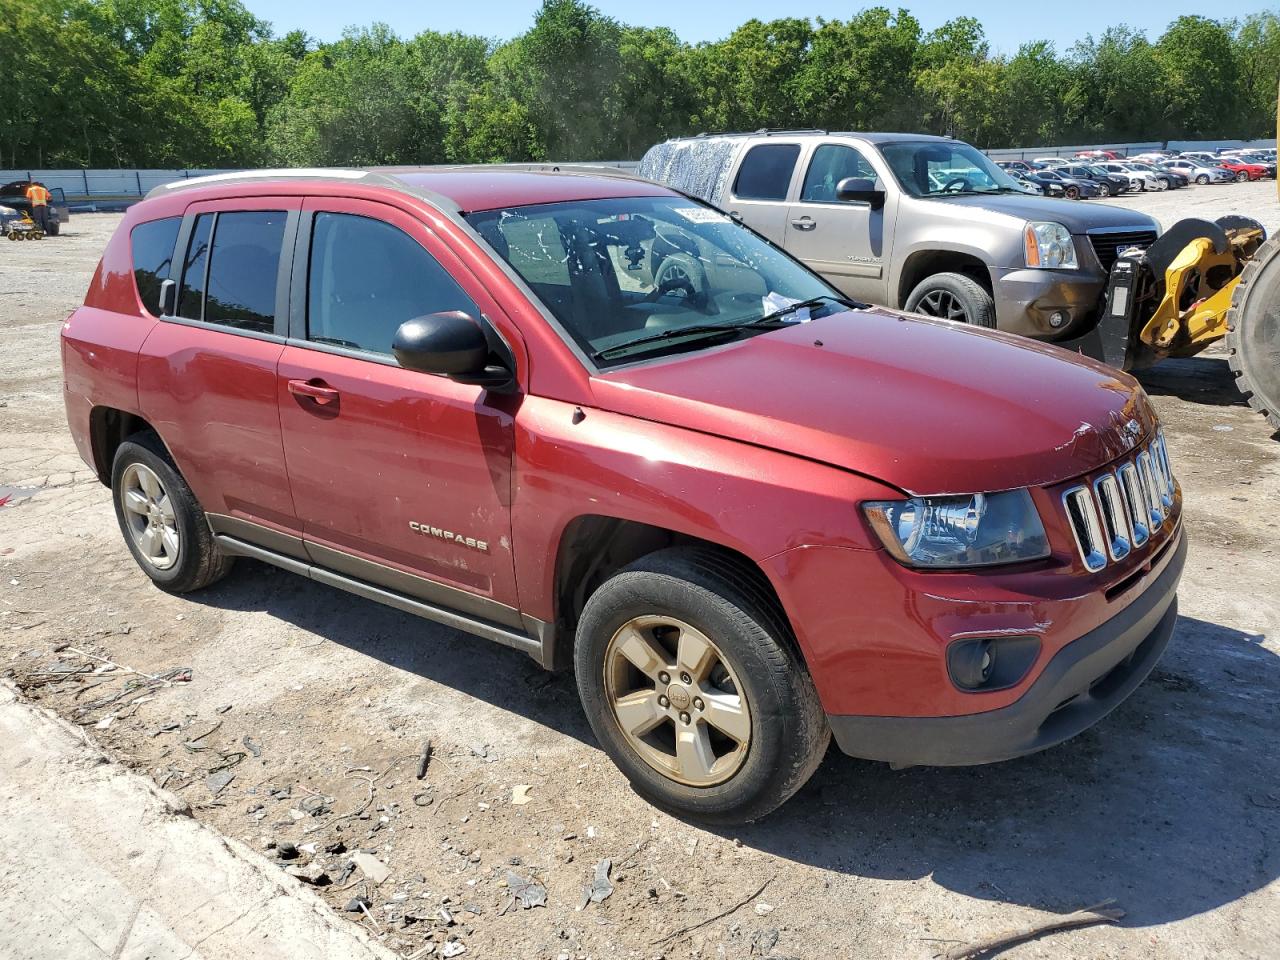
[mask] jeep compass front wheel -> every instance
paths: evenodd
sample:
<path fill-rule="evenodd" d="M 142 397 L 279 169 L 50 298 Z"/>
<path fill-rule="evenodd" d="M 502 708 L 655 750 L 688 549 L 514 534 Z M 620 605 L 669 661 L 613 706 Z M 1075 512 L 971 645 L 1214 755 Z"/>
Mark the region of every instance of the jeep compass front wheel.
<path fill-rule="evenodd" d="M 203 512 L 194 495 L 172 462 L 162 442 L 154 433 L 140 433 L 121 444 L 114 456 L 111 487 L 119 526 L 130 550 L 140 567 L 162 589 L 176 594 L 204 587 L 223 577 L 231 568 L 234 558 L 222 554 L 217 548 Z"/>
<path fill-rule="evenodd" d="M 575 653 L 578 688 L 590 722 L 603 747 L 641 795 L 659 807 L 708 822 L 735 823 L 760 818 L 780 805 L 806 782 L 822 760 L 830 735 L 818 698 L 783 617 L 759 572 L 741 560 L 709 550 L 673 548 L 643 558 L 602 584 L 590 597 L 579 624 Z"/>

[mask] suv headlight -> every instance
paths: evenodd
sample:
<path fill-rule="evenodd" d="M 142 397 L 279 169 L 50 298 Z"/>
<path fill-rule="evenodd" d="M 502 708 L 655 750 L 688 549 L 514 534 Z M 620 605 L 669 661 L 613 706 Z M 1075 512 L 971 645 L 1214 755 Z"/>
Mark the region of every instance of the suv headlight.
<path fill-rule="evenodd" d="M 1070 232 L 1064 225 L 1054 222 L 1030 222 L 1026 225 L 1024 233 L 1026 266 L 1034 268 L 1078 269 L 1075 247 Z"/>
<path fill-rule="evenodd" d="M 1043 525 L 1027 490 L 1022 489 L 1000 493 L 929 497 L 914 497 L 902 500 L 865 502 L 863 508 L 874 531 L 895 559 L 907 566 L 926 568 L 961 568 L 1020 562 L 1047 557 L 1050 552 Z"/>

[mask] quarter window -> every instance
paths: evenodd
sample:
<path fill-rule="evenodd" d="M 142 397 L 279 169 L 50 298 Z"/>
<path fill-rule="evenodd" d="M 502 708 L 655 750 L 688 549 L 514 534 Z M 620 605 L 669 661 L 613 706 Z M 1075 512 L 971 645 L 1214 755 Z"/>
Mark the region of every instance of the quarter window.
<path fill-rule="evenodd" d="M 159 292 L 161 283 L 170 277 L 171 264 L 182 217 L 173 217 L 139 224 L 131 231 L 130 240 L 134 276 L 139 298 L 148 312 L 153 316 L 159 316 Z"/>
<path fill-rule="evenodd" d="M 733 192 L 737 198 L 752 200 L 785 200 L 790 181 L 800 152 L 799 144 L 760 144 L 750 149 L 743 160 L 736 178 Z"/>
<path fill-rule="evenodd" d="M 478 318 L 481 312 L 451 276 L 417 241 L 396 227 L 382 221 L 358 215 L 322 212 L 315 215 L 312 235 L 308 281 L 308 339 L 314 342 L 389 355 L 398 326 L 413 318 L 440 311 L 460 310 Z"/>
<path fill-rule="evenodd" d="M 840 181 L 847 178 L 859 178 L 875 180 L 877 175 L 874 169 L 861 153 L 852 147 L 838 144 L 823 144 L 816 149 L 808 167 L 799 200 L 809 202 L 837 202 L 836 188 Z"/>

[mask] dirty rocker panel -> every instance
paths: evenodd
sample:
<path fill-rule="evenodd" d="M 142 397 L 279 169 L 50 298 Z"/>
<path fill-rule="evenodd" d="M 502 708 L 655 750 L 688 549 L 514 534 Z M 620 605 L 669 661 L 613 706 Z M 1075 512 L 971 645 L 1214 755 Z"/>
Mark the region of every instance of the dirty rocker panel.
<path fill-rule="evenodd" d="M 1007 707 L 980 713 L 943 717 L 827 716 L 841 751 L 852 756 L 905 766 L 918 765 L 951 766 L 981 764 L 1006 760 L 1051 747 L 1073 737 L 1095 724 L 1121 703 L 1146 679 L 1170 641 L 1177 616 L 1176 591 L 1187 552 L 1186 532 L 1179 529 L 1175 548 L 1160 574 L 1142 594 L 1110 620 L 1065 646 L 1052 658 L 1022 697 Z"/>
<path fill-rule="evenodd" d="M 550 646 L 543 641 L 549 634 L 548 626 L 505 605 L 331 549 L 237 518 L 209 513 L 208 520 L 218 546 L 226 553 L 256 559 L 317 581 L 527 653 L 543 666 L 549 666 Z"/>

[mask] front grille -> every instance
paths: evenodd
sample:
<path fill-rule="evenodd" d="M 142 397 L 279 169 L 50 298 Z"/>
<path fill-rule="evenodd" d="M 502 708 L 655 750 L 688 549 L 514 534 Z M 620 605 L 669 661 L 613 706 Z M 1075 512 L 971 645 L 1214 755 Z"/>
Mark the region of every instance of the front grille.
<path fill-rule="evenodd" d="M 1152 230 L 1134 230 L 1105 231 L 1088 232 L 1088 237 L 1096 256 L 1105 271 L 1109 272 L 1118 257 L 1119 252 L 1130 247 L 1138 247 L 1144 249 L 1156 240 L 1156 232 Z"/>
<path fill-rule="evenodd" d="M 1092 485 L 1082 484 L 1071 487 L 1063 493 L 1062 499 L 1081 559 L 1087 571 L 1098 572 L 1110 563 L 1122 560 L 1134 550 L 1142 547 L 1169 517 L 1174 501 L 1175 485 L 1162 429 L 1147 448 L 1138 452 L 1128 461 L 1094 479 Z"/>

